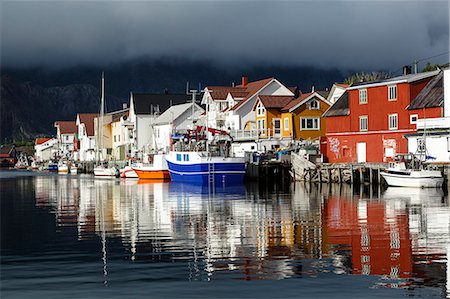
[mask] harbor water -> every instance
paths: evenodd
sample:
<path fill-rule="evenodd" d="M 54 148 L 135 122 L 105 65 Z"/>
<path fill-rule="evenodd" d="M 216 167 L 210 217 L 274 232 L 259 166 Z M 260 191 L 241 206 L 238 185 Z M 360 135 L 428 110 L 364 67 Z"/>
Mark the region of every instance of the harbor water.
<path fill-rule="evenodd" d="M 389 188 L 382 190 L 361 186 L 294 183 L 281 186 L 255 183 L 246 185 L 205 187 L 180 183 L 142 181 L 129 179 L 97 179 L 89 175 L 63 175 L 13 171 L 0 171 L 1 232 L 1 298 L 286 298 L 399 298 L 406 297 L 445 298 L 450 296 L 450 208 L 448 198 L 440 189 Z"/>

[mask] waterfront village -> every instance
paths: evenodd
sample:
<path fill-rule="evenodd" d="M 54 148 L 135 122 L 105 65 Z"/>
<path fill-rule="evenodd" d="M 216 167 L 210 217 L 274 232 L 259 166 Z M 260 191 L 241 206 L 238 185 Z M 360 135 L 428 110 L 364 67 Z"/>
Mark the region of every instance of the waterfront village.
<path fill-rule="evenodd" d="M 358 180 L 377 180 L 377 173 L 372 170 L 387 168 L 387 163 L 396 161 L 398 155 L 411 153 L 425 157 L 433 165 L 444 165 L 450 162 L 450 71 L 447 64 L 435 70 L 421 73 L 411 72 L 411 67 L 403 67 L 403 75 L 386 79 L 348 84 L 335 83 L 325 90 L 300 90 L 296 87 L 287 86 L 274 77 L 255 81 L 243 76 L 240 83 L 227 86 L 207 86 L 201 91 L 187 90 L 186 94 L 173 94 L 168 92 L 157 94 L 131 92 L 127 101 L 123 103 L 123 109 L 115 111 L 104 111 L 102 106 L 98 113 L 78 113 L 69 121 L 58 121 L 54 123 L 56 133 L 54 137 L 39 138 L 35 139 L 35 154 L 32 165 L 36 168 L 47 169 L 52 162 L 59 163 L 66 161 L 76 166 L 79 172 L 92 172 L 96 164 L 109 162 L 120 168 L 137 163 L 153 163 L 153 154 L 166 154 L 175 150 L 205 151 L 237 158 L 245 158 L 247 165 L 247 175 L 255 177 L 268 174 L 270 170 L 261 170 L 261 165 L 274 165 L 288 169 L 280 172 L 298 179 L 333 181 L 353 180 L 353 169 L 359 170 Z M 14 148 L 3 146 L 1 153 L 2 164 L 12 163 Z M 256 172 L 249 164 L 260 166 Z M 19 163 L 28 160 L 19 158 Z"/>

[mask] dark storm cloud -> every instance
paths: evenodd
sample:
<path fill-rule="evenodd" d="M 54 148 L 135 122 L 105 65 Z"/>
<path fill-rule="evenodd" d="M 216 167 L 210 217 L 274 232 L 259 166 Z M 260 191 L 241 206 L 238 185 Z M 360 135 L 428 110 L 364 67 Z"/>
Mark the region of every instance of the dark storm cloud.
<path fill-rule="evenodd" d="M 8 66 L 67 66 L 85 64 L 109 64 L 139 57 L 174 57 L 211 60 L 218 63 L 229 64 L 311 65 L 350 68 L 391 68 L 449 50 L 449 2 L 358 2 L 354 1 L 310 2 L 133 2 L 2 2 L 1 33 L 2 64 Z"/>

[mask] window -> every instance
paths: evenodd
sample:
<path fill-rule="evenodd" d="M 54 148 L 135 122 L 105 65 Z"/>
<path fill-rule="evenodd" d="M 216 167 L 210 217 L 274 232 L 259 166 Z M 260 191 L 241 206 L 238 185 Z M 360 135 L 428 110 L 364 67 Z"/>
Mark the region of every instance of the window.
<path fill-rule="evenodd" d="M 388 117 L 389 130 L 394 130 L 398 129 L 398 114 L 390 114 Z"/>
<path fill-rule="evenodd" d="M 367 89 L 363 89 L 359 90 L 359 103 L 362 104 L 367 104 L 368 102 L 367 93 Z"/>
<path fill-rule="evenodd" d="M 320 130 L 320 119 L 318 118 L 311 117 L 309 118 L 302 118 L 300 119 L 301 125 L 301 130 Z"/>
<path fill-rule="evenodd" d="M 392 86 L 388 86 L 388 100 L 391 101 L 396 101 L 397 99 L 397 86 L 395 85 L 390 85 Z"/>
<path fill-rule="evenodd" d="M 257 128 L 260 133 L 260 134 L 265 135 L 265 120 L 263 119 L 259 119 L 257 122 Z"/>
<path fill-rule="evenodd" d="M 359 117 L 360 125 L 360 131 L 368 131 L 368 116 L 361 116 Z"/>
<path fill-rule="evenodd" d="M 114 135 L 114 142 L 116 142 L 116 135 Z"/>
<path fill-rule="evenodd" d="M 189 161 L 189 154 L 184 154 L 183 157 L 184 155 L 183 159 L 184 157 L 184 161 Z"/>
<path fill-rule="evenodd" d="M 289 129 L 289 118 L 284 118 L 284 131 L 288 131 Z"/>
<path fill-rule="evenodd" d="M 410 124 L 416 124 L 418 119 L 418 115 L 416 114 L 412 114 L 414 115 L 410 115 Z"/>
<path fill-rule="evenodd" d="M 257 106 L 257 114 L 258 116 L 262 116 L 265 115 L 265 108 L 260 101 Z"/>
<path fill-rule="evenodd" d="M 120 135 L 118 135 L 118 142 L 120 142 Z"/>
<path fill-rule="evenodd" d="M 418 138 L 417 141 L 417 153 L 426 153 L 426 148 L 425 139 L 423 138 Z"/>
<path fill-rule="evenodd" d="M 69 136 L 67 134 L 65 137 L 65 141 L 69 141 Z"/>
<path fill-rule="evenodd" d="M 176 154 L 176 159 L 177 161 L 181 161 L 181 154 Z"/>
<path fill-rule="evenodd" d="M 319 102 L 316 100 L 312 100 L 310 103 L 310 110 L 318 110 L 320 107 Z"/>

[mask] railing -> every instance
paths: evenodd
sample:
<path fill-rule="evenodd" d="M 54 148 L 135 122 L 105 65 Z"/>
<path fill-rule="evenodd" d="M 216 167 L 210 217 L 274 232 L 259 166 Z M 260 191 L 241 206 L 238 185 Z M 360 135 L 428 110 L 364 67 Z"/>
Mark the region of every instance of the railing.
<path fill-rule="evenodd" d="M 419 129 L 435 129 L 450 128 L 450 117 L 443 117 L 441 118 L 436 118 L 418 119 L 416 124 L 416 128 Z"/>
<path fill-rule="evenodd" d="M 232 130 L 230 131 L 230 135 L 235 141 L 238 140 L 254 140 L 258 139 L 259 131 L 257 130 Z"/>

